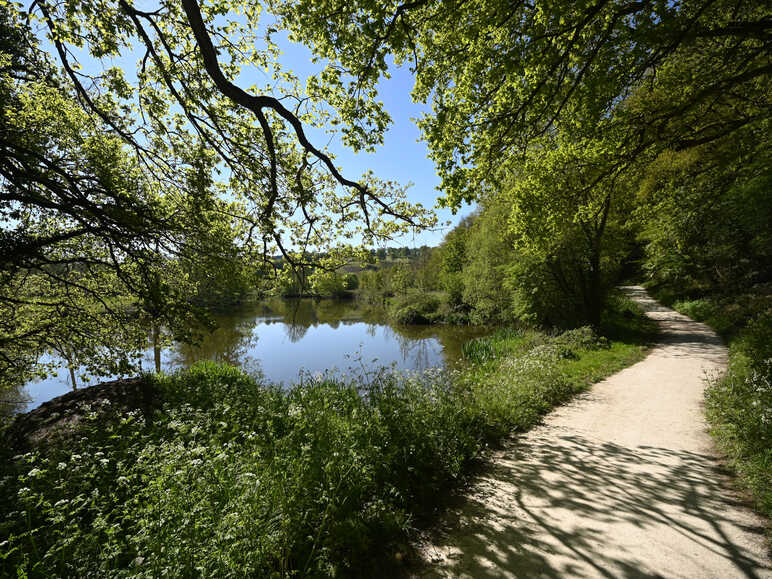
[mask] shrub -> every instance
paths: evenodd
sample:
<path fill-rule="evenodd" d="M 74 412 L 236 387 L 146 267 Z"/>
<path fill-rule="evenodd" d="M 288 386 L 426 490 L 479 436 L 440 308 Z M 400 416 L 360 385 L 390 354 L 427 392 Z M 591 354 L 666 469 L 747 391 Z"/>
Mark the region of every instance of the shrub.
<path fill-rule="evenodd" d="M 402 298 L 398 298 L 394 300 L 389 309 L 389 316 L 395 322 L 401 324 L 431 324 L 437 317 L 437 313 L 440 306 L 440 300 L 436 297 L 430 294 L 424 294 L 414 293 Z"/>

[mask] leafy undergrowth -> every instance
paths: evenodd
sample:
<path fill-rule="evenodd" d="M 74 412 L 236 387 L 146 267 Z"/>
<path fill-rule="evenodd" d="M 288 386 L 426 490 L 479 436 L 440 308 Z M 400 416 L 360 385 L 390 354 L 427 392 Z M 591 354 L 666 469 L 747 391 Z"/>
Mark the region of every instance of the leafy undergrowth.
<path fill-rule="evenodd" d="M 760 511 L 768 518 L 768 533 L 772 538 L 772 287 L 760 285 L 747 292 L 728 296 L 717 295 L 683 300 L 670 299 L 675 309 L 696 320 L 705 322 L 716 330 L 729 343 L 730 357 L 728 372 L 722 377 L 711 382 L 706 390 L 706 414 L 715 438 L 739 475 L 741 483 L 749 490 Z"/>
<path fill-rule="evenodd" d="M 599 337 L 586 327 L 553 336 L 531 331 L 505 331 L 467 346 L 468 368 L 459 372 L 429 371 L 419 376 L 398 376 L 381 371 L 352 383 L 319 378 L 286 390 L 264 385 L 235 368 L 206 363 L 174 376 L 146 378 L 160 403 L 152 413 L 82 409 L 83 418 L 69 435 L 30 452 L 4 457 L 0 485 L 0 576 L 337 576 L 388 575 L 399 563 L 417 521 L 432 515 L 444 495 L 463 480 L 486 445 L 537 422 L 543 414 L 593 381 L 644 355 L 643 341 L 622 344 Z"/>

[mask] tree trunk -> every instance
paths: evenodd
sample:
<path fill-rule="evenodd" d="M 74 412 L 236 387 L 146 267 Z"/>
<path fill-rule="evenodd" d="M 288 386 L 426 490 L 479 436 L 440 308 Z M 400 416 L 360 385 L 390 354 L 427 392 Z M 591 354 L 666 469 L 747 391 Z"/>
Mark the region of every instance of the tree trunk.
<path fill-rule="evenodd" d="M 588 320 L 591 325 L 596 328 L 600 325 L 602 311 L 604 303 L 604 293 L 602 288 L 601 255 L 601 240 L 606 228 L 611 202 L 611 193 L 609 193 L 604 201 L 602 209 L 600 223 L 595 227 L 592 241 L 590 261 L 590 269 L 588 283 L 588 295 L 587 306 Z"/>
<path fill-rule="evenodd" d="M 73 391 L 77 390 L 77 383 L 74 368 L 71 364 L 68 367 L 70 375 L 72 387 Z"/>
<path fill-rule="evenodd" d="M 600 324 L 603 302 L 603 298 L 601 284 L 600 257 L 598 249 L 594 249 L 592 254 L 589 274 L 588 279 L 588 288 L 586 304 L 587 310 L 588 321 L 593 327 L 597 328 Z"/>
<path fill-rule="evenodd" d="M 152 339 L 154 354 L 155 370 L 156 374 L 161 372 L 161 357 L 160 334 L 160 326 L 158 323 L 154 323 L 152 327 Z"/>

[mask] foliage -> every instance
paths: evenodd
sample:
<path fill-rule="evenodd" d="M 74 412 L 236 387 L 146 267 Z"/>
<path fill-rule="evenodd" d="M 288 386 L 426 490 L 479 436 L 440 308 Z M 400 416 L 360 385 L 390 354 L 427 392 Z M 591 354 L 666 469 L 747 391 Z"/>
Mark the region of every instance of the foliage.
<path fill-rule="evenodd" d="M 4 40 L 0 57 L 0 146 L 4 151 L 0 165 L 0 213 L 2 217 L 0 267 L 0 388 L 16 384 L 50 369 L 35 363 L 44 350 L 60 352 L 72 370 L 82 365 L 94 376 L 130 371 L 137 353 L 145 347 L 147 323 L 166 326 L 178 335 L 196 313 L 186 302 L 194 287 L 171 258 L 185 245 L 191 252 L 196 244 L 185 241 L 183 231 L 191 216 L 191 207 L 177 195 L 166 195 L 157 184 L 148 179 L 140 163 L 101 118 L 91 116 L 81 108 L 72 89 L 40 49 L 13 4 L 0 4 L 0 19 Z"/>
<path fill-rule="evenodd" d="M 463 294 L 462 301 L 467 306 L 470 323 L 477 324 L 509 323 L 513 321 L 512 306 L 512 296 L 506 287 L 508 282 L 507 268 L 519 256 L 513 245 L 512 237 L 502 225 L 508 218 L 507 206 L 503 203 L 486 203 L 479 212 L 469 226 L 464 250 L 465 259 L 462 265 Z"/>
<path fill-rule="evenodd" d="M 769 409 L 772 405 L 772 371 L 769 357 L 760 363 L 743 365 L 735 360 L 728 375 L 711 383 L 706 392 L 706 413 L 722 450 L 729 456 L 732 465 L 739 474 L 742 482 L 751 492 L 760 510 L 768 517 L 772 515 L 772 453 L 770 443 L 772 436 L 769 425 L 772 420 Z"/>
<path fill-rule="evenodd" d="M 596 4 L 557 2 L 536 8 L 526 3 L 487 0 L 473 4 L 433 1 L 409 3 L 360 1 L 320 3 L 304 0 L 281 7 L 282 23 L 299 37 L 307 38 L 318 55 L 336 58 L 354 77 L 348 88 L 353 95 L 364 86 L 369 87 L 388 70 L 387 54 L 392 53 L 398 62 L 410 61 L 416 73 L 415 99 L 431 100 L 433 109 L 420 123 L 442 179 L 442 189 L 451 207 L 463 200 L 478 199 L 497 187 L 497 178 L 511 172 L 510 161 L 515 161 L 538 139 L 557 129 L 575 135 L 606 128 L 604 121 L 624 106 L 625 99 L 638 87 L 655 91 L 665 88 L 674 98 L 661 101 L 656 116 L 636 118 L 635 145 L 652 143 L 671 121 L 699 119 L 699 107 L 745 87 L 769 74 L 764 47 L 769 41 L 766 10 L 757 2 L 728 2 L 630 3 L 619 1 Z M 722 129 L 699 123 L 691 126 L 700 137 L 720 133 Z M 718 54 L 734 67 L 716 66 Z"/>
<path fill-rule="evenodd" d="M 772 260 L 772 236 L 767 225 L 772 219 L 772 205 L 768 193 L 772 178 L 765 126 L 735 134 L 720 145 L 692 149 L 686 152 L 669 151 L 661 154 L 648 170 L 639 192 L 642 199 L 639 210 L 644 225 L 641 236 L 645 243 L 646 269 L 652 281 L 696 290 L 696 296 L 719 286 L 726 292 L 732 290 L 741 292 L 752 284 L 770 280 L 769 264 Z"/>
<path fill-rule="evenodd" d="M 440 247 L 441 262 L 440 269 L 440 285 L 447 295 L 450 306 L 457 307 L 463 303 L 463 279 L 461 273 L 466 260 L 466 248 L 469 226 L 471 219 L 467 218 L 447 234 Z"/>
<path fill-rule="evenodd" d="M 350 291 L 354 291 L 358 289 L 359 285 L 359 279 L 357 275 L 353 273 L 348 273 L 343 276 L 343 283 L 345 290 Z"/>
<path fill-rule="evenodd" d="M 390 293 L 389 284 L 387 284 L 385 279 L 386 271 L 381 269 L 377 270 L 368 270 L 362 271 L 359 275 L 359 297 L 367 303 L 371 304 L 382 303 L 386 296 Z"/>
<path fill-rule="evenodd" d="M 433 322 L 439 317 L 438 310 L 440 306 L 440 300 L 435 296 L 431 294 L 421 293 L 414 293 L 400 298 L 396 298 L 390 303 L 389 310 L 389 317 L 395 322 L 399 324 L 428 324 Z"/>
<path fill-rule="evenodd" d="M 346 295 L 347 290 L 345 286 L 345 280 L 343 276 L 334 271 L 317 270 L 311 275 L 309 280 L 312 292 L 317 296 L 336 297 L 341 297 Z"/>

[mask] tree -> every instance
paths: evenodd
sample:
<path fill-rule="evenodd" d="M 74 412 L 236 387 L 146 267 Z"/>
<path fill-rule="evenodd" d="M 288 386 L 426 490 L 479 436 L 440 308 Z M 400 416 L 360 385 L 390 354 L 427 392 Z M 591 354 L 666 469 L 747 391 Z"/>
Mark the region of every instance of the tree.
<path fill-rule="evenodd" d="M 467 243 L 468 231 L 474 218 L 466 217 L 455 228 L 448 233 L 440 246 L 441 263 L 440 268 L 440 284 L 448 296 L 449 303 L 453 306 L 460 306 L 463 300 L 463 279 L 461 274 L 467 259 Z"/>
<path fill-rule="evenodd" d="M 772 220 L 772 201 L 768 193 L 772 184 L 772 166 L 767 138 L 769 127 L 761 126 L 735 132 L 731 138 L 682 151 L 665 150 L 647 167 L 638 189 L 639 206 L 636 215 L 642 224 L 641 238 L 645 243 L 647 273 L 654 281 L 676 287 L 681 294 L 710 292 L 718 289 L 727 294 L 740 293 L 757 283 L 768 282 L 772 277 L 772 238 L 768 225 Z"/>
<path fill-rule="evenodd" d="M 388 120 L 384 112 L 347 97 L 329 68 L 309 81 L 304 90 L 293 73 L 282 70 L 277 60 L 278 49 L 271 39 L 272 29 L 261 22 L 262 7 L 246 1 L 201 6 L 194 0 L 163 4 L 153 12 L 142 11 L 126 0 L 97 7 L 85 0 L 65 5 L 40 1 L 31 6 L 31 15 L 43 22 L 61 65 L 85 110 L 103 120 L 113 132 L 129 145 L 146 172 L 159 181 L 178 183 L 180 161 L 185 165 L 187 154 L 198 140 L 217 158 L 215 164 L 228 172 L 227 189 L 246 205 L 241 217 L 249 226 L 245 240 L 261 246 L 265 258 L 278 250 L 291 261 L 287 247 L 323 247 L 332 236 L 362 219 L 358 232 L 369 237 L 387 236 L 423 222 L 426 214 L 404 202 L 404 191 L 394 183 L 380 182 L 370 174 L 355 182 L 342 175 L 329 155 L 309 142 L 303 123 L 324 127 L 340 122 L 345 143 L 355 149 L 371 149 L 380 142 Z M 255 66 L 268 69 L 271 79 L 264 93 L 245 91 L 234 81 L 243 70 Z M 134 53 L 140 58 L 134 82 L 129 82 L 125 72 L 108 64 L 111 58 Z M 74 54 L 76 46 L 84 56 L 80 63 Z M 399 224 L 388 217 L 403 218 Z"/>
<path fill-rule="evenodd" d="M 614 274 L 626 252 L 625 242 L 629 216 L 633 207 L 629 180 L 633 177 L 628 169 L 624 173 L 616 162 L 614 133 L 607 133 L 602 140 L 593 138 L 582 139 L 559 132 L 540 140 L 541 146 L 530 152 L 510 186 L 501 196 L 511 204 L 510 229 L 516 248 L 529 255 L 528 260 L 532 265 L 544 268 L 553 279 L 555 289 L 553 303 L 542 301 L 543 314 L 577 323 L 585 321 L 598 326 L 608 287 L 615 281 Z"/>
<path fill-rule="evenodd" d="M 70 368 L 83 364 L 95 369 L 110 356 L 115 363 L 101 365 L 107 374 L 126 353 L 113 345 L 137 346 L 132 314 L 124 305 L 128 288 L 142 296 L 141 270 L 153 244 L 164 247 L 177 230 L 169 220 L 168 208 L 145 183 L 117 139 L 100 131 L 99 123 L 90 120 L 59 85 L 55 72 L 48 67 L 45 58 L 25 44 L 24 30 L 13 24 L 7 11 L 0 9 L 4 40 L 8 39 L 0 56 L 0 102 L 0 213 L 3 222 L 0 255 L 0 382 L 4 386 L 24 379 L 44 349 L 56 348 L 69 359 Z"/>
<path fill-rule="evenodd" d="M 261 8 L 248 2 L 201 7 L 195 0 L 163 4 L 153 12 L 142 11 L 126 0 L 106 5 L 87 0 L 67 3 L 34 2 L 25 14 L 15 3 L 0 3 L 0 130 L 0 207 L 3 243 L 0 252 L 0 307 L 4 312 L 0 341 L 2 381 L 22 381 L 52 336 L 65 344 L 72 338 L 54 333 L 65 327 L 47 322 L 54 316 L 93 320 L 92 330 L 109 321 L 115 328 L 132 326 L 143 314 L 159 336 L 160 327 L 182 331 L 194 311 L 189 298 L 214 280 L 190 265 L 208 255 L 216 273 L 234 274 L 226 267 L 249 260 L 259 269 L 277 269 L 273 256 L 279 251 L 288 265 L 303 269 L 317 250 L 331 244 L 338 233 L 367 240 L 389 236 L 413 226 L 433 222 L 429 214 L 406 203 L 403 188 L 366 174 L 357 182 L 344 177 L 328 153 L 310 143 L 303 126 L 343 123 L 344 143 L 358 149 L 371 149 L 379 142 L 388 118 L 375 108 L 361 107 L 345 95 L 328 71 L 310 81 L 305 89 L 276 63 L 277 49 L 267 29 L 262 47 L 255 43 Z M 254 66 L 271 68 L 271 79 L 263 93 L 243 91 L 235 82 L 242 68 Z M 137 70 L 128 72 L 112 64 L 112 59 L 137 54 Z M 40 48 L 43 38 L 52 48 L 52 56 Z M 111 275 L 112 285 L 96 284 Z"/>
<path fill-rule="evenodd" d="M 395 294 L 403 295 L 407 294 L 408 290 L 412 284 L 412 273 L 406 265 L 398 264 L 391 267 L 389 271 L 390 287 Z"/>
<path fill-rule="evenodd" d="M 346 292 L 344 278 L 334 271 L 316 270 L 310 277 L 310 286 L 314 295 L 322 297 L 342 297 Z"/>
<path fill-rule="evenodd" d="M 474 221 L 469 229 L 466 245 L 466 260 L 462 271 L 463 287 L 463 301 L 470 306 L 470 322 L 478 324 L 495 323 L 511 320 L 513 303 L 511 288 L 507 288 L 508 278 L 508 268 L 517 257 L 512 238 L 506 226 L 510 211 L 509 205 L 501 198 L 482 204 Z"/>
<path fill-rule="evenodd" d="M 609 212 L 632 207 L 629 199 L 646 167 L 661 155 L 734 139 L 736 133 L 764 130 L 769 121 L 771 20 L 765 3 L 751 1 L 630 2 L 626 1 L 529 3 L 489 0 L 474 3 L 429 1 L 403 2 L 315 2 L 307 0 L 284 6 L 282 23 L 313 43 L 319 54 L 334 55 L 353 79 L 348 88 L 352 95 L 387 73 L 391 53 L 397 63 L 409 61 L 417 77 L 413 97 L 432 103 L 432 111 L 419 121 L 441 178 L 444 204 L 457 209 L 463 201 L 487 200 L 500 196 L 514 201 L 510 222 L 517 247 L 527 250 L 517 274 L 535 283 L 545 271 L 553 279 L 546 285 L 578 299 L 570 301 L 585 319 L 598 323 L 604 290 L 621 246 L 609 237 Z"/>
<path fill-rule="evenodd" d="M 767 58 L 772 32 L 772 23 L 764 2 L 742 1 L 631 2 L 626 0 L 579 3 L 565 1 L 539 4 L 505 0 L 462 1 L 418 0 L 413 2 L 358 0 L 350 2 L 303 0 L 281 6 L 282 24 L 294 31 L 296 37 L 307 39 L 320 55 L 337 58 L 342 68 L 354 78 L 347 88 L 352 96 L 369 88 L 388 70 L 390 53 L 399 62 L 409 61 L 416 74 L 415 98 L 432 102 L 433 111 L 420 122 L 441 176 L 444 196 L 450 206 L 476 198 L 498 185 L 498 177 L 507 175 L 509 160 L 515 160 L 539 138 L 551 133 L 559 123 L 587 130 L 610 116 L 634 89 L 658 86 L 660 69 L 667 63 L 685 56 L 698 61 L 703 50 L 722 55 L 729 66 L 692 71 L 684 66 L 679 96 L 656 114 L 660 122 L 688 114 L 723 92 L 741 92 L 749 84 L 768 77 L 772 69 Z M 649 124 L 642 118 L 635 135 L 638 145 L 655 142 L 660 123 Z"/>

